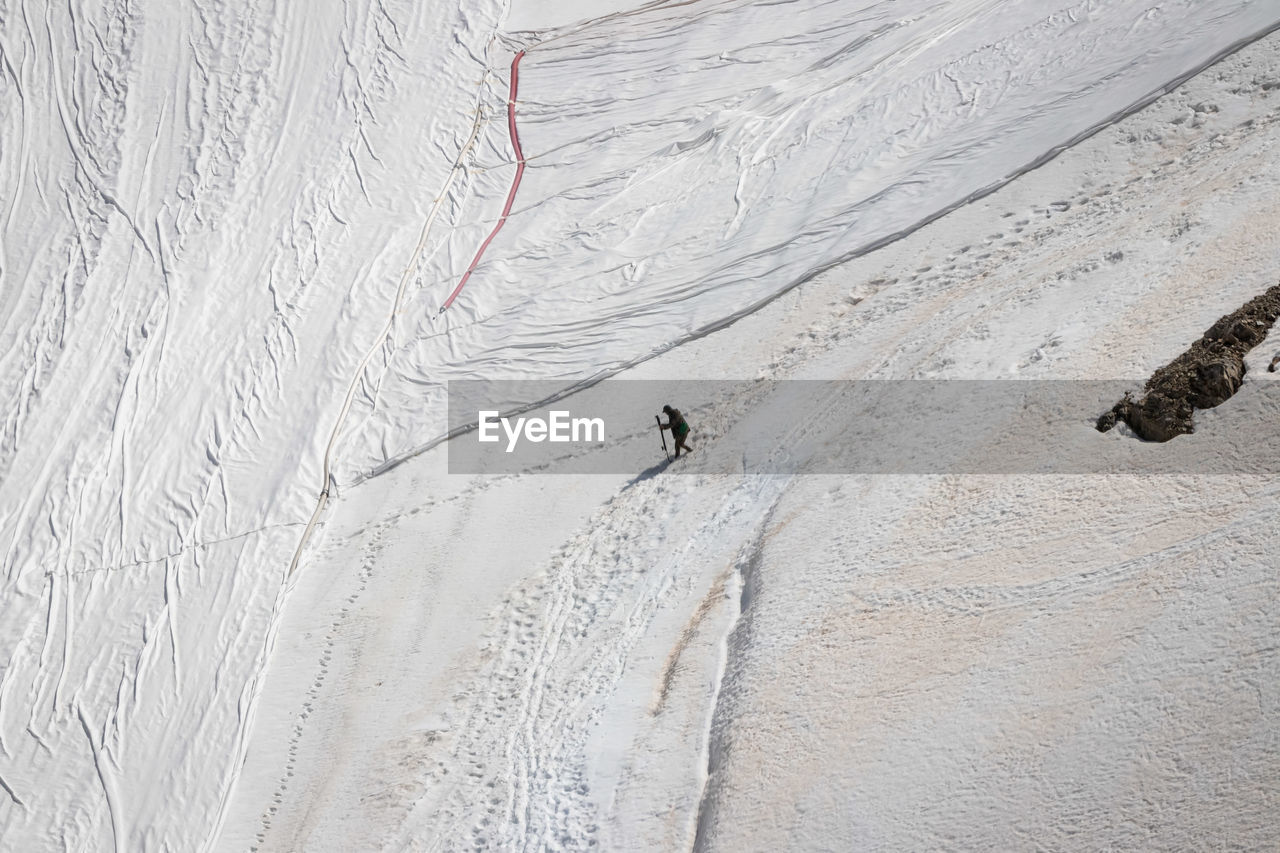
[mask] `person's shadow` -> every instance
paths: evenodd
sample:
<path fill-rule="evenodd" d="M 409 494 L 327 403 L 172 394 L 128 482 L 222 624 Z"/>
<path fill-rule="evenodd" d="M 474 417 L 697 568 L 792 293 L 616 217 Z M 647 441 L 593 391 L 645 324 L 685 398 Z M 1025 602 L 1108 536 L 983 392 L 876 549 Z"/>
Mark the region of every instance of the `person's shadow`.
<path fill-rule="evenodd" d="M 651 479 L 666 469 L 670 464 L 672 460 L 668 459 L 654 465 L 640 473 L 627 483 L 627 487 L 629 488 L 641 482 Z"/>

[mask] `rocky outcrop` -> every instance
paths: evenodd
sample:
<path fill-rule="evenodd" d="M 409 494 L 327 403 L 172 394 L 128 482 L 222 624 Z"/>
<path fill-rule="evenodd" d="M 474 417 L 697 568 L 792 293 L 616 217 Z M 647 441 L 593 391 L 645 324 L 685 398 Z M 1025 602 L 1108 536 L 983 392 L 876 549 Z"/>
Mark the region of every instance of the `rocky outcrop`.
<path fill-rule="evenodd" d="M 1215 407 L 1233 396 L 1243 383 L 1245 372 L 1244 355 L 1263 340 L 1280 314 L 1280 285 L 1276 285 L 1232 313 L 1219 319 L 1189 349 L 1155 372 L 1145 385 L 1143 397 L 1135 401 L 1129 393 L 1097 421 L 1097 430 L 1105 432 L 1122 419 L 1143 439 L 1162 442 L 1194 431 L 1193 414 L 1195 410 Z"/>

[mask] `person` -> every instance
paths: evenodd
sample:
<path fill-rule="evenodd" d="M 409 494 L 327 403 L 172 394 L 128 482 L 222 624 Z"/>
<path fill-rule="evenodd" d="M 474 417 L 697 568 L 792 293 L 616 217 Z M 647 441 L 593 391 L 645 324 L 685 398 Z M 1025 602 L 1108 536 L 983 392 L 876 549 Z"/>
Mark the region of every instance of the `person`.
<path fill-rule="evenodd" d="M 692 453 L 692 448 L 688 447 L 685 443 L 690 430 L 689 425 L 679 410 L 669 405 L 663 405 L 663 412 L 668 416 L 668 424 L 659 424 L 660 429 L 668 430 L 672 432 L 675 445 L 675 457 L 678 458 L 682 449 L 688 453 Z"/>

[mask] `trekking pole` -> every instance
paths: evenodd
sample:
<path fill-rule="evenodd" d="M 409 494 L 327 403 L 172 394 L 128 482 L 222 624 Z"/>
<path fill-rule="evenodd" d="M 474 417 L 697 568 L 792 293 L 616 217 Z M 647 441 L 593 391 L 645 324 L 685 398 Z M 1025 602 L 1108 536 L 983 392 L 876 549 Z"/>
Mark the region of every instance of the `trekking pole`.
<path fill-rule="evenodd" d="M 665 435 L 663 434 L 660 416 L 655 415 L 655 419 L 658 423 L 660 436 L 663 448 L 667 461 L 670 461 L 671 458 L 665 442 Z"/>

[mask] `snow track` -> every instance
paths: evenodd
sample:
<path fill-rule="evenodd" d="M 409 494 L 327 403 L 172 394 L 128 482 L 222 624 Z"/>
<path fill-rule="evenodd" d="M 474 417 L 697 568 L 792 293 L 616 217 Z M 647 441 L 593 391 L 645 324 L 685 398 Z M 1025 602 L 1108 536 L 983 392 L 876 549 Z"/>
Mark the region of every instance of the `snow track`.
<path fill-rule="evenodd" d="M 429 837 L 439 846 L 465 838 L 474 848 L 539 849 L 580 849 L 596 834 L 585 771 L 591 734 L 637 648 L 674 589 L 706 588 L 708 570 L 732 564 L 742 541 L 753 538 L 786 485 L 783 479 L 765 477 L 718 484 L 670 484 L 656 477 L 626 489 L 554 558 L 548 571 L 513 593 L 496 619 L 505 630 L 487 641 L 490 660 L 474 685 L 463 687 L 456 698 L 459 738 L 445 767 L 470 766 L 475 785 L 449 786 L 443 776 L 426 783 L 429 794 L 416 808 L 398 844 L 416 847 Z M 717 510 L 692 525 L 675 518 L 675 507 L 686 513 L 692 508 L 680 493 L 694 490 L 704 496 L 714 493 Z"/>

